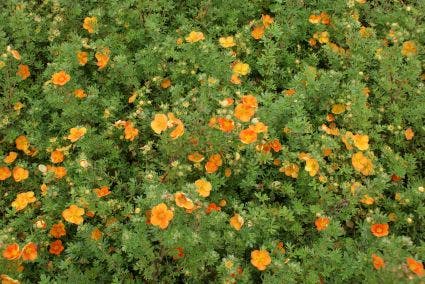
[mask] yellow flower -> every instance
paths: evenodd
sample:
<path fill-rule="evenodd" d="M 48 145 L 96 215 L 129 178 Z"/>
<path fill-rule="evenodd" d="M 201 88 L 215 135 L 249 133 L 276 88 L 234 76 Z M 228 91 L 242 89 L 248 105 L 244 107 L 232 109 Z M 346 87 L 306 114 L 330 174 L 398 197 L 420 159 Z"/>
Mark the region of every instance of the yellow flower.
<path fill-rule="evenodd" d="M 192 43 L 200 41 L 205 39 L 204 34 L 202 32 L 192 31 L 191 31 L 189 35 L 185 38 L 187 42 Z"/>
<path fill-rule="evenodd" d="M 247 64 L 242 62 L 238 62 L 236 63 L 235 63 L 232 69 L 234 74 L 241 75 L 243 76 L 248 74 L 250 71 L 250 66 Z"/>
<path fill-rule="evenodd" d="M 317 173 L 319 169 L 319 165 L 317 160 L 313 158 L 308 158 L 306 161 L 305 170 L 308 171 L 310 176 L 315 176 Z"/>
<path fill-rule="evenodd" d="M 401 52 L 403 56 L 409 57 L 413 56 L 417 54 L 417 49 L 416 45 L 414 41 L 407 41 L 403 43 Z"/>
<path fill-rule="evenodd" d="M 97 18 L 93 16 L 94 17 L 86 17 L 84 20 L 83 24 L 83 28 L 87 30 L 90 33 L 94 33 L 96 25 L 97 25 Z"/>
<path fill-rule="evenodd" d="M 345 104 L 334 104 L 332 107 L 332 113 L 335 114 L 339 114 L 343 113 L 346 109 L 346 108 Z"/>
<path fill-rule="evenodd" d="M 34 192 L 32 191 L 28 191 L 30 192 L 19 193 L 16 198 L 11 204 L 13 208 L 15 208 L 16 211 L 19 211 L 24 209 L 28 206 L 27 205 L 36 201 L 36 199 L 34 196 Z"/>
<path fill-rule="evenodd" d="M 208 197 L 210 194 L 211 189 L 212 191 L 212 187 L 211 183 L 204 179 L 199 179 L 195 181 L 195 185 L 200 196 L 204 197 Z"/>
<path fill-rule="evenodd" d="M 363 151 L 368 149 L 369 147 L 369 143 L 368 145 L 369 139 L 368 135 L 355 134 L 353 137 L 354 144 L 358 149 Z"/>
<path fill-rule="evenodd" d="M 69 208 L 65 209 L 62 213 L 63 218 L 67 221 L 71 223 L 76 224 L 78 225 L 83 223 L 84 220 L 82 216 L 84 215 L 85 211 L 84 209 L 79 207 L 75 205 L 71 205 Z"/>
<path fill-rule="evenodd" d="M 229 48 L 235 46 L 236 44 L 234 40 L 233 36 L 230 36 L 226 37 L 220 37 L 219 40 L 220 45 L 225 48 Z"/>
<path fill-rule="evenodd" d="M 355 170 L 361 173 L 366 176 L 371 175 L 371 174 L 373 170 L 373 166 L 372 161 L 365 156 L 364 156 L 362 152 L 358 152 L 352 155 L 352 164 Z"/>
<path fill-rule="evenodd" d="M 244 224 L 244 220 L 240 215 L 236 213 L 230 220 L 230 224 L 234 229 L 239 231 L 243 225 Z"/>

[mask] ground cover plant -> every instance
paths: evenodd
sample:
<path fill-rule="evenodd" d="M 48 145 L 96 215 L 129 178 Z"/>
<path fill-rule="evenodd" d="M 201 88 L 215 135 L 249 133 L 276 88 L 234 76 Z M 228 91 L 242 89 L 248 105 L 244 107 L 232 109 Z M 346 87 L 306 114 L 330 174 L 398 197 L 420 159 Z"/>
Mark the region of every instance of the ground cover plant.
<path fill-rule="evenodd" d="M 0 5 L 0 267 L 1 283 L 424 283 L 425 170 L 424 83 L 425 1 L 397 0 L 270 0 L 184 0 L 107 0 L 103 1 L 37 0 L 1 0 Z"/>

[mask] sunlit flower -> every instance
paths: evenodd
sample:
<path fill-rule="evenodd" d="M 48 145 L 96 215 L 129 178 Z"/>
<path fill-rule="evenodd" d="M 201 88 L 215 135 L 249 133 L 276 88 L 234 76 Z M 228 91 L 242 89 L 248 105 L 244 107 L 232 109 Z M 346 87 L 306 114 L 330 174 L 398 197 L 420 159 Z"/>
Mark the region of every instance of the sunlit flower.
<path fill-rule="evenodd" d="M 20 182 L 26 180 L 29 176 L 29 171 L 19 166 L 18 166 L 13 169 L 13 177 L 16 182 Z"/>
<path fill-rule="evenodd" d="M 372 260 L 374 268 L 377 270 L 381 269 L 385 267 L 385 263 L 383 259 L 383 258 L 380 257 L 375 254 L 372 254 Z"/>
<path fill-rule="evenodd" d="M 373 170 L 373 165 L 371 160 L 365 156 L 364 156 L 362 152 L 358 152 L 352 155 L 352 164 L 355 170 L 361 173 L 366 176 L 371 175 Z"/>
<path fill-rule="evenodd" d="M 69 208 L 65 209 L 62 213 L 62 217 L 67 221 L 71 223 L 79 225 L 83 223 L 84 219 L 82 216 L 84 215 L 85 210 L 75 205 L 71 205 Z"/>
<path fill-rule="evenodd" d="M 152 208 L 151 212 L 150 223 L 155 226 L 157 226 L 162 229 L 166 229 L 168 226 L 170 221 L 173 219 L 174 215 L 173 211 L 168 209 L 166 204 L 164 203 L 160 203 Z"/>
<path fill-rule="evenodd" d="M 51 78 L 52 83 L 59 86 L 63 86 L 68 82 L 70 81 L 71 77 L 71 76 L 63 70 L 53 74 Z"/>
<path fill-rule="evenodd" d="M 11 178 L 12 173 L 8 167 L 4 166 L 2 167 L 0 167 L 0 181 L 3 181 L 9 178 L 10 176 Z"/>
<path fill-rule="evenodd" d="M 38 258 L 36 257 L 38 256 L 37 249 L 38 249 L 36 244 L 32 242 L 30 242 L 23 247 L 21 255 L 23 261 L 33 261 Z"/>
<path fill-rule="evenodd" d="M 13 163 L 16 159 L 18 155 L 16 152 L 11 151 L 4 159 L 3 161 L 8 164 L 9 164 Z M 1 177 L 0 179 L 1 181 Z"/>
<path fill-rule="evenodd" d="M 230 224 L 235 230 L 239 231 L 242 227 L 244 223 L 244 219 L 239 214 L 235 213 L 233 217 L 230 218 Z"/>
<path fill-rule="evenodd" d="M 19 64 L 17 73 L 16 74 L 23 80 L 27 79 L 31 74 L 29 68 L 29 66 L 24 64 Z"/>
<path fill-rule="evenodd" d="M 330 219 L 326 217 L 318 217 L 315 221 L 315 225 L 317 230 L 320 231 L 325 230 L 328 226 L 330 222 Z"/>
<path fill-rule="evenodd" d="M 403 43 L 401 52 L 403 56 L 409 57 L 413 56 L 417 54 L 417 50 L 416 43 L 413 41 L 407 41 Z"/>
<path fill-rule="evenodd" d="M 64 224 L 61 222 L 58 223 L 53 225 L 52 226 L 50 230 L 49 233 L 52 237 L 58 238 L 62 238 L 61 237 L 66 235 L 66 230 Z"/>
<path fill-rule="evenodd" d="M 186 36 L 185 40 L 190 43 L 194 43 L 205 39 L 204 34 L 202 32 L 192 31 L 191 31 L 187 37 Z"/>
<path fill-rule="evenodd" d="M 200 196 L 204 197 L 208 197 L 210 194 L 211 189 L 212 191 L 212 186 L 210 182 L 204 179 L 199 179 L 195 181 L 195 185 Z"/>
<path fill-rule="evenodd" d="M 175 201 L 177 206 L 190 210 L 194 208 L 194 204 L 191 199 L 187 198 L 185 194 L 182 192 L 176 192 L 174 195 Z"/>
<path fill-rule="evenodd" d="M 383 237 L 388 235 L 389 233 L 389 225 L 386 223 L 382 223 L 384 224 L 373 224 L 370 229 L 373 235 L 377 237 Z"/>
<path fill-rule="evenodd" d="M 425 275 L 425 271 L 424 268 L 423 263 L 412 258 L 408 257 L 407 259 L 406 257 L 406 261 L 409 269 L 418 276 L 421 277 Z"/>
<path fill-rule="evenodd" d="M 95 29 L 97 25 L 97 19 L 94 15 L 93 17 L 86 17 L 84 20 L 83 24 L 83 28 L 87 30 L 90 33 L 94 33 Z"/>
<path fill-rule="evenodd" d="M 11 244 L 7 245 L 2 254 L 5 259 L 10 260 L 14 260 L 19 258 L 21 253 L 20 250 L 19 245 L 16 243 Z"/>
<path fill-rule="evenodd" d="M 77 58 L 79 65 L 84 66 L 88 61 L 88 53 L 84 51 L 78 51 L 76 57 L 77 55 Z"/>
<path fill-rule="evenodd" d="M 72 128 L 70 129 L 70 133 L 67 138 L 72 142 L 75 142 L 82 138 L 86 133 L 87 131 L 88 130 L 84 127 L 75 127 L 77 128 Z"/>
<path fill-rule="evenodd" d="M 254 26 L 254 27 L 251 32 L 251 36 L 255 39 L 258 40 L 262 38 L 264 36 L 265 28 L 263 25 L 258 25 Z"/>
<path fill-rule="evenodd" d="M 108 195 L 112 192 L 110 191 L 108 186 L 102 186 L 102 187 L 94 189 L 95 192 L 97 196 L 98 197 L 100 198 Z"/>
<path fill-rule="evenodd" d="M 268 251 L 266 250 L 255 250 L 251 252 L 251 264 L 259 270 L 262 271 L 266 269 L 269 264 L 270 266 L 271 262 L 271 258 Z"/>
<path fill-rule="evenodd" d="M 233 36 L 230 36 L 226 37 L 220 37 L 219 40 L 220 45 L 225 48 L 229 48 L 235 46 L 236 44 L 234 40 Z"/>
<path fill-rule="evenodd" d="M 64 247 L 61 240 L 54 240 L 56 241 L 51 242 L 49 246 L 49 253 L 56 255 L 60 255 L 64 249 Z"/>

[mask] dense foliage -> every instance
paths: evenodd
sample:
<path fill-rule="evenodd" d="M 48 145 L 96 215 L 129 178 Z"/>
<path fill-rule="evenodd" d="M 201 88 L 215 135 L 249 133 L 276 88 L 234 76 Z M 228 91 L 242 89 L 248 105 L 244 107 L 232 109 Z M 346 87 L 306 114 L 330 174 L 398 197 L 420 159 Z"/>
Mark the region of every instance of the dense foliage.
<path fill-rule="evenodd" d="M 1 0 L 0 5 L 0 268 L 2 283 L 216 283 L 419 283 L 424 280 L 425 170 L 424 86 L 425 1 L 397 0 L 251 0 L 190 0 L 182 1 L 160 0 L 78 0 Z"/>

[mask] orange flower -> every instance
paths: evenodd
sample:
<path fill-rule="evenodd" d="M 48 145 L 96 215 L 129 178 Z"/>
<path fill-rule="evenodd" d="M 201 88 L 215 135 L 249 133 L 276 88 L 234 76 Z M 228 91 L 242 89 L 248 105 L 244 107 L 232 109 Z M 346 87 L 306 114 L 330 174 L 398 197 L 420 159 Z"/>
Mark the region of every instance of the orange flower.
<path fill-rule="evenodd" d="M 22 81 L 23 80 L 27 79 L 30 75 L 29 65 L 28 67 L 28 65 L 20 64 L 19 64 L 17 73 L 16 74 L 21 77 Z"/>
<path fill-rule="evenodd" d="M 11 206 L 17 211 L 18 211 L 22 210 L 26 208 L 28 204 L 35 202 L 36 200 L 35 196 L 33 191 L 30 191 L 22 193 L 17 194 L 17 195 L 16 199 L 12 202 Z"/>
<path fill-rule="evenodd" d="M 275 153 L 276 151 L 276 153 L 281 151 L 282 150 L 282 146 L 279 140 L 277 139 L 273 139 L 269 144 L 273 150 Z"/>
<path fill-rule="evenodd" d="M 355 170 L 361 173 L 366 176 L 370 175 L 371 174 L 373 170 L 373 166 L 372 161 L 365 156 L 364 156 L 362 152 L 358 152 L 352 155 L 352 164 Z"/>
<path fill-rule="evenodd" d="M 220 130 L 227 133 L 232 132 L 235 126 L 234 125 L 234 121 L 232 119 L 222 118 L 217 118 L 217 121 L 219 125 Z"/>
<path fill-rule="evenodd" d="M 380 257 L 375 254 L 372 254 L 372 260 L 374 268 L 377 270 L 381 269 L 385 267 L 385 263 L 383 259 L 383 258 Z"/>
<path fill-rule="evenodd" d="M 1 284 L 19 284 L 21 283 L 17 280 L 13 279 L 10 277 L 4 274 L 1 274 L 0 276 Z"/>
<path fill-rule="evenodd" d="M 247 129 L 242 130 L 239 134 L 240 141 L 245 144 L 250 144 L 254 143 L 257 139 L 257 133 L 253 130 L 249 128 Z"/>
<path fill-rule="evenodd" d="M 264 133 L 268 131 L 268 126 L 261 122 L 257 122 L 254 124 L 249 126 L 249 128 L 256 132 L 257 134 L 260 133 Z"/>
<path fill-rule="evenodd" d="M 65 209 L 62 213 L 63 218 L 67 221 L 71 223 L 79 225 L 83 223 L 84 220 L 82 216 L 83 216 L 85 211 L 83 208 L 79 208 L 79 207 L 75 205 L 71 205 L 69 208 Z"/>
<path fill-rule="evenodd" d="M 384 224 L 373 224 L 370 229 L 373 235 L 377 237 L 383 237 L 388 235 L 389 233 L 389 225 L 386 223 L 382 223 Z"/>
<path fill-rule="evenodd" d="M 219 44 L 224 48 L 229 48 L 235 46 L 236 44 L 234 40 L 233 36 L 230 36 L 226 37 L 220 37 L 219 40 Z"/>
<path fill-rule="evenodd" d="M 202 32 L 192 31 L 191 31 L 187 37 L 185 39 L 187 42 L 192 43 L 200 41 L 205 39 L 204 34 Z"/>
<path fill-rule="evenodd" d="M 176 139 L 182 136 L 183 135 L 185 130 L 183 122 L 179 119 L 174 116 L 174 114 L 170 113 L 168 113 L 168 127 L 172 127 L 176 126 L 174 130 L 170 133 L 170 137 L 173 139 Z"/>
<path fill-rule="evenodd" d="M 211 183 L 204 179 L 199 179 L 195 181 L 195 185 L 200 196 L 204 197 L 208 197 L 210 194 L 211 189 L 212 191 L 212 187 Z"/>
<path fill-rule="evenodd" d="M 19 135 L 15 140 L 16 147 L 17 149 L 22 151 L 26 153 L 30 152 L 29 151 L 29 148 L 30 144 L 28 140 L 25 135 Z"/>
<path fill-rule="evenodd" d="M 37 257 L 38 255 L 37 250 L 37 246 L 35 243 L 31 242 L 30 242 L 23 247 L 21 257 L 22 255 L 22 260 L 27 261 L 34 261 Z"/>
<path fill-rule="evenodd" d="M 62 70 L 62 71 L 57 72 L 52 75 L 51 79 L 53 84 L 61 86 L 64 86 L 71 78 L 71 76 L 69 74 Z"/>
<path fill-rule="evenodd" d="M 87 130 L 85 127 L 75 127 L 77 128 L 72 128 L 70 129 L 70 133 L 67 138 L 68 139 L 72 142 L 76 142 L 77 141 L 81 138 L 86 134 Z"/>
<path fill-rule="evenodd" d="M 326 217 L 320 217 L 316 219 L 315 222 L 316 229 L 319 231 L 325 230 L 328 226 L 330 222 L 330 219 Z"/>
<path fill-rule="evenodd" d="M 74 92 L 74 96 L 77 98 L 82 99 L 86 97 L 87 97 L 87 95 L 84 90 L 80 88 L 81 89 L 76 89 Z"/>
<path fill-rule="evenodd" d="M 309 22 L 312 24 L 319 24 L 321 20 L 321 15 L 319 15 L 311 14 L 309 17 Z"/>
<path fill-rule="evenodd" d="M 19 258 L 20 256 L 20 249 L 18 244 L 16 243 L 12 243 L 14 244 L 9 244 L 5 249 L 2 254 L 5 259 L 10 260 L 14 260 Z"/>
<path fill-rule="evenodd" d="M 100 70 L 106 67 L 108 63 L 110 58 L 109 57 L 110 50 L 107 48 L 106 48 L 101 52 L 96 52 L 95 57 L 97 59 L 97 63 L 95 64 L 99 67 L 98 69 Z"/>
<path fill-rule="evenodd" d="M 64 161 L 64 156 L 63 152 L 59 150 L 56 150 L 51 153 L 51 161 L 54 163 L 60 163 Z"/>
<path fill-rule="evenodd" d="M 265 27 L 262 25 L 255 25 L 251 32 L 251 36 L 256 40 L 257 40 L 261 39 L 264 35 L 265 31 Z"/>
<path fill-rule="evenodd" d="M 231 76 L 230 82 L 233 84 L 238 85 L 240 85 L 242 82 L 238 74 L 233 73 Z"/>
<path fill-rule="evenodd" d="M 202 162 L 204 160 L 204 156 L 198 152 L 195 152 L 188 155 L 188 160 L 192 161 L 190 162 L 198 163 Z"/>
<path fill-rule="evenodd" d="M 217 204 L 213 202 L 212 204 L 211 202 L 205 210 L 205 213 L 208 214 L 209 214 L 214 211 L 216 212 L 221 211 L 221 207 L 217 205 Z"/>
<path fill-rule="evenodd" d="M 190 210 L 194 208 L 194 203 L 188 198 L 186 196 L 183 192 L 177 192 L 174 194 L 176 205 L 182 208 L 184 208 Z"/>
<path fill-rule="evenodd" d="M 16 152 L 11 151 L 4 159 L 4 162 L 8 164 L 9 164 L 13 163 L 16 159 L 18 155 Z M 1 181 L 1 177 L 0 179 Z"/>
<path fill-rule="evenodd" d="M 87 30 L 90 33 L 94 33 L 96 25 L 97 25 L 97 19 L 94 15 L 93 17 L 86 17 L 84 20 L 83 24 L 83 28 Z"/>
<path fill-rule="evenodd" d="M 79 63 L 79 65 L 84 66 L 88 61 L 88 53 L 83 51 L 79 51 L 78 53 L 77 51 L 77 59 Z"/>
<path fill-rule="evenodd" d="M 230 224 L 235 230 L 239 231 L 242 227 L 244 223 L 244 219 L 238 214 L 237 213 L 231 218 L 230 219 Z"/>
<path fill-rule="evenodd" d="M 315 176 L 319 170 L 319 164 L 317 160 L 313 158 L 308 158 L 306 161 L 305 170 L 308 171 L 310 176 Z"/>
<path fill-rule="evenodd" d="M 246 75 L 250 72 L 250 68 L 249 64 L 238 61 L 233 65 L 232 70 L 234 74 L 245 76 Z"/>
<path fill-rule="evenodd" d="M 206 172 L 208 173 L 212 173 L 216 172 L 221 165 L 222 165 L 222 161 L 221 156 L 220 154 L 215 154 L 211 156 L 208 161 L 205 165 Z"/>
<path fill-rule="evenodd" d="M 213 162 L 209 161 L 205 164 L 205 166 L 206 172 L 209 173 L 213 173 L 217 171 L 219 167 L 218 165 Z"/>
<path fill-rule="evenodd" d="M 414 41 L 407 41 L 403 43 L 401 52 L 403 56 L 410 57 L 416 55 L 418 51 L 416 45 Z"/>
<path fill-rule="evenodd" d="M 99 188 L 97 188 L 94 190 L 97 196 L 98 197 L 100 198 L 108 195 L 112 192 L 110 191 L 108 186 L 103 186 Z"/>
<path fill-rule="evenodd" d="M 255 108 L 250 107 L 249 105 L 243 104 L 238 104 L 235 108 L 234 113 L 235 117 L 239 119 L 240 121 L 245 122 L 249 122 L 251 118 L 255 113 Z"/>
<path fill-rule="evenodd" d="M 351 140 L 352 140 L 354 136 L 352 132 L 348 131 L 343 135 L 345 136 L 341 136 L 341 139 L 345 145 L 347 150 L 351 150 L 353 148 L 351 144 Z"/>
<path fill-rule="evenodd" d="M 92 230 L 91 235 L 91 239 L 97 241 L 102 237 L 103 233 L 97 228 L 96 228 Z"/>
<path fill-rule="evenodd" d="M 414 259 L 409 257 L 405 259 L 410 270 L 416 274 L 417 276 L 421 277 L 425 275 L 424 267 L 422 262 L 418 261 L 417 261 Z"/>
<path fill-rule="evenodd" d="M 134 127 L 132 122 L 126 122 L 124 128 L 125 139 L 131 141 L 133 141 L 138 135 L 138 129 Z"/>
<path fill-rule="evenodd" d="M 369 147 L 369 143 L 368 145 L 369 139 L 368 135 L 355 134 L 353 137 L 354 144 L 358 149 L 363 151 L 368 149 Z"/>
<path fill-rule="evenodd" d="M 49 253 L 59 256 L 64 249 L 64 247 L 61 240 L 56 240 L 50 243 Z"/>
<path fill-rule="evenodd" d="M 56 179 L 60 179 L 66 176 L 67 175 L 67 171 L 65 167 L 51 167 L 50 165 L 50 169 L 48 166 L 48 170 L 53 171 Z"/>
<path fill-rule="evenodd" d="M 50 230 L 49 233 L 52 237 L 59 238 L 66 235 L 66 230 L 64 224 L 61 222 L 58 223 L 53 225 Z"/>
<path fill-rule="evenodd" d="M 174 216 L 174 215 L 173 211 L 168 209 L 166 204 L 165 203 L 161 203 L 152 208 L 151 213 L 150 221 L 152 225 L 157 226 L 162 229 L 166 229 L 168 227 L 170 220 L 172 220 Z"/>
<path fill-rule="evenodd" d="M 330 17 L 326 12 L 322 12 L 320 15 L 321 23 L 325 25 L 329 25 L 330 23 Z"/>
<path fill-rule="evenodd" d="M 294 96 L 292 95 L 296 94 L 296 90 L 294 89 L 286 89 L 288 90 L 284 90 L 283 93 L 285 96 Z"/>
<path fill-rule="evenodd" d="M 406 141 L 407 140 L 412 140 L 414 136 L 414 132 L 411 127 L 410 127 L 406 129 L 404 134 L 405 134 Z"/>
<path fill-rule="evenodd" d="M 274 19 L 269 15 L 265 14 L 265 16 L 263 13 L 262 18 L 262 22 L 265 28 L 268 28 L 274 21 Z"/>
<path fill-rule="evenodd" d="M 168 119 L 166 115 L 164 114 L 155 114 L 154 120 L 151 123 L 151 127 L 155 133 L 159 134 L 167 129 Z"/>
<path fill-rule="evenodd" d="M 13 169 L 13 177 L 16 182 L 20 182 L 27 179 L 29 175 L 29 171 L 19 166 L 18 166 Z"/>
<path fill-rule="evenodd" d="M 364 195 L 362 199 L 361 198 L 360 202 L 366 205 L 370 205 L 374 204 L 375 201 L 374 198 L 373 198 L 366 194 L 367 195 Z"/>
<path fill-rule="evenodd" d="M 171 80 L 168 78 L 166 78 L 162 80 L 160 85 L 162 89 L 168 89 L 171 85 Z"/>
<path fill-rule="evenodd" d="M 251 252 L 251 264 L 259 270 L 263 272 L 266 268 L 271 262 L 271 258 L 268 251 L 266 250 L 255 250 Z"/>
<path fill-rule="evenodd" d="M 290 164 L 285 166 L 284 166 L 279 169 L 280 172 L 284 172 L 286 176 L 293 177 L 291 178 L 296 178 L 298 177 L 299 169 L 298 165 L 294 164 Z"/>
<path fill-rule="evenodd" d="M 11 172 L 9 168 L 4 166 L 5 167 L 0 167 L 0 181 L 3 181 L 10 177 L 12 173 Z"/>

